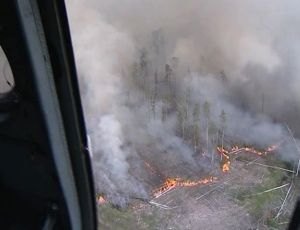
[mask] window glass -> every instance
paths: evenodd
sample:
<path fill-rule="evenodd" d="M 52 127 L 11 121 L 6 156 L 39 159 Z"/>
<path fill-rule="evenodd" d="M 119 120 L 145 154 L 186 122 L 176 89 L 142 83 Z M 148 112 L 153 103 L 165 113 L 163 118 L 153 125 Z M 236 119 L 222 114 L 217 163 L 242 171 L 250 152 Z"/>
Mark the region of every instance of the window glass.
<path fill-rule="evenodd" d="M 11 68 L 8 61 L 6 56 L 3 50 L 0 45 L 0 94 L 4 94 L 8 92 L 13 89 L 14 84 L 14 80 Z"/>

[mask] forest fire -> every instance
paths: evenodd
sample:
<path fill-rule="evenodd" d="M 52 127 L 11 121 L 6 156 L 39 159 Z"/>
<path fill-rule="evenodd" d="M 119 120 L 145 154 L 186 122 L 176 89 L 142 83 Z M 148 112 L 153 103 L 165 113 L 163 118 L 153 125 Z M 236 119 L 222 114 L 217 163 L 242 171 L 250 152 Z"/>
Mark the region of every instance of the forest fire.
<path fill-rule="evenodd" d="M 236 145 L 231 148 L 226 148 L 218 146 L 217 148 L 217 153 L 219 153 L 221 157 L 221 168 L 224 173 L 229 172 L 231 163 L 230 159 L 230 155 L 234 154 L 238 154 L 242 152 L 255 154 L 259 156 L 265 155 L 276 150 L 279 145 L 273 145 L 268 147 L 264 150 L 259 151 L 253 147 L 240 147 Z M 153 191 L 153 198 L 157 198 L 169 191 L 177 187 L 193 187 L 210 183 L 214 182 L 218 178 L 211 176 L 198 180 L 189 180 L 183 179 L 179 177 L 171 178 L 167 178 L 163 184 L 163 185 Z M 148 162 L 144 161 L 145 168 L 152 174 L 158 175 L 161 179 L 166 178 L 165 175 L 161 174 L 158 169 L 157 169 Z M 107 202 L 103 195 L 97 195 L 97 203 L 100 205 L 107 203 Z"/>
<path fill-rule="evenodd" d="M 224 173 L 230 171 L 230 166 L 231 162 L 230 159 L 230 155 L 234 154 L 238 154 L 242 152 L 255 154 L 259 156 L 265 155 L 276 150 L 279 145 L 273 145 L 268 147 L 264 150 L 259 151 L 253 147 L 244 147 L 234 146 L 228 149 L 219 146 L 216 148 L 221 157 L 221 168 Z M 157 198 L 162 195 L 171 190 L 177 187 L 193 187 L 206 184 L 211 183 L 218 178 L 210 176 L 203 179 L 197 180 L 189 180 L 183 179 L 179 177 L 171 178 L 166 179 L 163 185 L 153 191 L 153 197 Z M 157 169 L 148 162 L 144 161 L 145 168 L 152 174 L 156 174 L 161 178 L 166 178 L 165 176 L 160 173 L 158 169 Z M 97 202 L 100 206 L 107 202 L 103 195 L 97 195 Z"/>
<path fill-rule="evenodd" d="M 97 203 L 100 205 L 102 205 L 106 203 L 106 200 L 103 195 L 97 195 L 96 200 L 97 198 Z"/>
<path fill-rule="evenodd" d="M 171 190 L 175 188 L 176 187 L 192 187 L 200 185 L 207 184 L 212 182 L 217 179 L 214 177 L 208 177 L 203 179 L 197 180 L 185 180 L 181 178 L 175 177 L 177 178 L 168 178 L 161 187 L 155 190 L 154 190 L 153 194 L 155 198 L 159 197 L 160 196 L 166 192 Z"/>
<path fill-rule="evenodd" d="M 220 154 L 221 158 L 221 168 L 223 172 L 229 172 L 230 170 L 230 155 L 233 154 L 237 154 L 242 152 L 251 153 L 258 155 L 258 156 L 265 155 L 273 151 L 275 151 L 278 146 L 279 145 L 272 145 L 261 151 L 258 150 L 253 147 L 244 147 L 234 146 L 230 149 L 227 149 L 223 147 L 217 147 L 217 152 Z M 213 182 L 216 178 L 212 177 L 208 177 L 200 180 L 185 180 L 181 178 L 177 177 L 175 178 L 167 178 L 162 186 L 155 190 L 154 189 L 153 196 L 156 197 L 156 198 L 169 191 L 177 187 L 191 187 L 209 183 Z M 154 173 L 156 171 L 149 163 L 145 162 L 146 167 L 151 171 Z"/>
<path fill-rule="evenodd" d="M 233 154 L 237 154 L 242 152 L 255 154 L 259 156 L 265 155 L 274 151 L 278 148 L 278 145 L 271 145 L 264 150 L 260 151 L 256 149 L 253 147 L 245 147 L 233 146 L 230 150 L 226 149 L 223 147 L 217 147 L 217 151 L 220 155 L 222 159 L 221 167 L 223 172 L 228 172 L 230 169 L 230 155 Z"/>
<path fill-rule="evenodd" d="M 163 184 L 163 185 L 153 191 L 153 196 L 156 198 L 169 191 L 175 188 L 176 187 L 192 187 L 213 182 L 213 181 L 217 179 L 214 177 L 207 177 L 203 179 L 197 180 L 186 180 L 179 177 L 174 177 L 176 178 L 167 178 Z M 151 173 L 156 174 L 162 178 L 166 178 L 166 176 L 162 175 L 157 169 L 148 162 L 144 160 L 145 168 L 151 172 Z"/>
<path fill-rule="evenodd" d="M 222 161 L 221 165 L 223 173 L 224 172 L 228 172 L 230 169 L 230 159 L 229 154 L 230 152 L 224 148 L 220 147 L 217 147 L 217 152 L 220 154 Z M 236 149 L 234 146 L 233 149 Z"/>
<path fill-rule="evenodd" d="M 217 150 L 219 154 L 220 154 L 223 159 L 224 156 L 225 159 L 229 159 L 229 154 L 228 156 L 229 152 L 229 151 L 224 148 L 220 147 L 217 147 Z"/>
<path fill-rule="evenodd" d="M 226 161 L 222 164 L 222 171 L 224 172 L 228 172 L 230 169 L 230 161 L 228 160 Z"/>
<path fill-rule="evenodd" d="M 265 155 L 276 150 L 278 146 L 279 145 L 273 145 L 268 147 L 264 150 L 260 151 L 256 149 L 253 147 L 241 147 L 241 148 L 237 146 L 235 146 L 231 149 L 230 153 L 233 154 L 237 154 L 241 152 L 251 153 L 261 156 L 261 155 Z"/>

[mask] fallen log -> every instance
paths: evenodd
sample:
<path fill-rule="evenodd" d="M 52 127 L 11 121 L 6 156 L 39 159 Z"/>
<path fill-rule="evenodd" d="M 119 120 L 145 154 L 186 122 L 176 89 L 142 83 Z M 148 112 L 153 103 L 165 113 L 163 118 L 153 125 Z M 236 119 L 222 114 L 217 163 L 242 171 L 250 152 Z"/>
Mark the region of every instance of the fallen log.
<path fill-rule="evenodd" d="M 266 193 L 271 192 L 276 190 L 287 186 L 288 185 L 290 184 L 289 183 L 279 186 L 275 187 L 271 189 L 266 190 L 258 193 L 252 194 L 250 194 L 242 197 L 249 197 L 259 195 Z"/>
<path fill-rule="evenodd" d="M 281 170 L 293 173 L 296 173 L 292 170 L 276 166 L 273 166 L 264 164 L 251 161 L 243 160 L 239 160 L 242 162 L 244 162 L 253 164 L 258 165 L 260 166 L 274 169 Z"/>
<path fill-rule="evenodd" d="M 291 189 L 293 185 L 293 181 L 292 183 L 291 181 L 290 186 L 287 192 L 284 200 L 277 214 L 274 218 L 275 220 L 279 220 L 278 219 L 282 212 L 285 205 L 287 199 L 290 193 Z"/>

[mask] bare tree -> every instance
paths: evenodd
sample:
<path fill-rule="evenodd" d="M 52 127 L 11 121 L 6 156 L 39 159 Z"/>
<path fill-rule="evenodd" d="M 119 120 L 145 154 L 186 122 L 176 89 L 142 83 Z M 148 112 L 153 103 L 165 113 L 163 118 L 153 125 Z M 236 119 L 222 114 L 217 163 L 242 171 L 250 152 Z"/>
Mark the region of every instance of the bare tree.
<path fill-rule="evenodd" d="M 157 69 L 154 74 L 154 89 L 156 96 L 158 93 L 158 76 Z"/>
<path fill-rule="evenodd" d="M 222 110 L 220 115 L 221 131 L 221 146 L 223 150 L 224 147 L 224 138 L 226 127 L 226 114 L 224 110 Z"/>
<path fill-rule="evenodd" d="M 217 142 L 218 131 L 217 127 L 214 122 L 210 120 L 208 125 L 209 129 L 208 127 L 208 132 L 209 142 L 210 142 L 212 146 L 216 146 L 215 145 Z M 211 166 L 215 165 L 214 164 L 215 153 L 212 150 L 211 152 Z"/>
<path fill-rule="evenodd" d="M 150 96 L 150 104 L 151 114 L 154 120 L 155 118 L 156 120 L 156 95 L 155 91 L 152 91 L 151 95 Z"/>
<path fill-rule="evenodd" d="M 185 139 L 186 133 L 186 115 L 184 106 L 179 106 L 181 105 L 177 106 L 177 117 L 181 133 L 182 140 L 183 139 Z"/>
<path fill-rule="evenodd" d="M 196 104 L 193 111 L 193 135 L 194 151 L 197 152 L 198 148 L 199 150 L 200 142 L 200 107 L 198 103 L 196 103 Z"/>
<path fill-rule="evenodd" d="M 142 49 L 141 51 L 140 60 L 139 67 L 140 65 L 140 76 L 142 80 L 141 87 L 141 88 L 145 90 L 145 93 L 147 93 L 146 87 L 147 87 L 146 79 L 148 74 L 148 54 L 146 49 Z"/>
<path fill-rule="evenodd" d="M 161 119 L 163 122 L 166 121 L 167 117 L 167 109 L 165 104 L 163 103 L 161 110 Z"/>
<path fill-rule="evenodd" d="M 187 88 L 185 94 L 185 103 L 184 101 L 185 114 L 187 121 L 189 118 L 190 102 L 191 100 L 191 92 L 190 88 Z"/>
<path fill-rule="evenodd" d="M 205 118 L 206 128 L 205 126 L 206 130 L 206 150 L 208 154 L 209 150 L 209 131 L 210 115 L 210 103 L 206 100 L 204 104 L 204 112 Z"/>
<path fill-rule="evenodd" d="M 169 64 L 166 64 L 165 67 L 165 81 L 168 87 L 169 87 L 171 81 L 172 69 Z"/>

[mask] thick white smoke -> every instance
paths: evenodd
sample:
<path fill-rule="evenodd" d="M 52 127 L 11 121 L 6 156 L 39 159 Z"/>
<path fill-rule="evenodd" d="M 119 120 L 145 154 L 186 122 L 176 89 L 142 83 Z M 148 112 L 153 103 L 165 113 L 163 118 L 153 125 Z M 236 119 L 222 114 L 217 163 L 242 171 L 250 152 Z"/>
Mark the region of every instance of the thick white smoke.
<path fill-rule="evenodd" d="M 298 134 L 300 126 L 298 120 L 299 110 L 300 56 L 300 17 L 297 11 L 300 5 L 296 0 L 283 1 L 279 0 L 214 0 L 210 1 L 198 0 L 183 1 L 179 0 L 111 0 L 67 1 L 67 5 L 84 109 L 88 131 L 91 136 L 95 154 L 93 161 L 98 190 L 111 195 L 112 199 L 126 199 L 132 196 L 145 197 L 143 178 L 142 162 L 149 159 L 169 174 L 176 174 L 182 172 L 182 164 L 189 171 L 201 171 L 202 165 L 195 161 L 193 148 L 187 140 L 183 140 L 178 133 L 178 113 L 172 109 L 182 107 L 184 95 L 188 92 L 191 105 L 200 104 L 201 121 L 200 128 L 205 126 L 203 107 L 204 102 L 209 100 L 211 111 L 211 119 L 218 126 L 222 109 L 227 113 L 226 130 L 228 136 L 262 147 L 279 142 L 288 137 L 285 122 Z M 155 87 L 164 92 L 169 90 L 160 83 L 166 78 L 167 64 L 171 70 L 173 95 L 175 102 L 169 102 L 168 95 L 162 95 L 153 102 L 151 98 L 155 95 Z M 294 148 L 282 146 L 282 155 L 285 159 L 294 160 L 299 157 Z M 163 113 L 165 106 L 168 111 L 168 118 L 161 118 Z M 192 122 L 191 114 L 187 122 Z"/>

